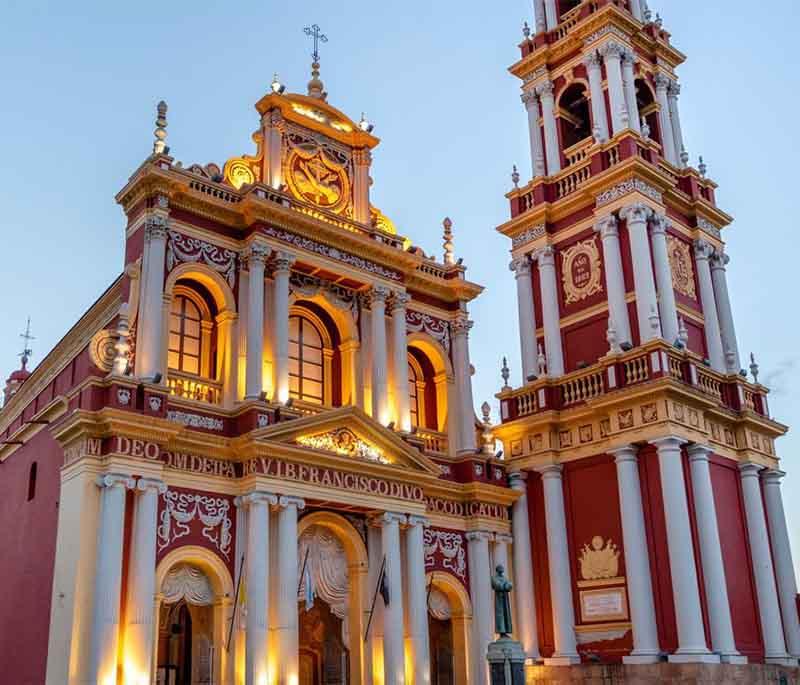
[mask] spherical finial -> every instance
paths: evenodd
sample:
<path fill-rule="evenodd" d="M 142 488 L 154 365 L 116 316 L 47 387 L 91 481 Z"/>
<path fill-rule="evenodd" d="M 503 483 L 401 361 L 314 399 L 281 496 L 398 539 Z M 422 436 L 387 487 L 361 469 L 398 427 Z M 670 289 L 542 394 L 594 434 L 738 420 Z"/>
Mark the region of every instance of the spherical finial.
<path fill-rule="evenodd" d="M 308 84 L 308 96 L 319 99 L 324 100 L 326 99 L 327 95 L 324 90 L 324 85 L 320 78 L 320 66 L 319 62 L 312 62 L 312 77 Z"/>

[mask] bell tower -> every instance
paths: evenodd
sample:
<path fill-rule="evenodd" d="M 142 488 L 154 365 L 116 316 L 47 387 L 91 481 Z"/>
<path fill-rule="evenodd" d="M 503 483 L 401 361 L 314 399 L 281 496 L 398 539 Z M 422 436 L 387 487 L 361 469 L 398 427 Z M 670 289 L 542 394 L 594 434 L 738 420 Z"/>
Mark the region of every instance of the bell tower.
<path fill-rule="evenodd" d="M 510 219 L 497 228 L 509 240 L 518 304 L 521 359 L 515 388 L 504 365 L 500 423 L 494 433 L 503 443 L 512 486 L 525 495 L 513 508 L 515 569 L 530 562 L 532 579 L 516 583 L 519 637 L 531 661 L 545 660 L 535 679 L 561 679 L 547 667 L 575 667 L 588 660 L 621 661 L 628 667 L 667 660 L 660 679 L 672 679 L 671 665 L 693 662 L 712 669 L 749 661 L 796 666 L 800 648 L 796 588 L 782 513 L 765 511 L 758 493 L 781 479 L 774 442 L 786 429 L 770 417 L 766 389 L 742 368 L 728 289 L 723 230 L 733 219 L 716 205 L 715 185 L 700 157 L 694 165 L 684 143 L 680 115 L 678 69 L 685 59 L 645 0 L 534 0 L 534 30 L 524 26 L 519 58 L 509 69 L 519 80 L 530 136 L 530 181 L 515 166 L 509 193 Z M 772 555 L 767 548 L 768 529 L 782 551 Z"/>

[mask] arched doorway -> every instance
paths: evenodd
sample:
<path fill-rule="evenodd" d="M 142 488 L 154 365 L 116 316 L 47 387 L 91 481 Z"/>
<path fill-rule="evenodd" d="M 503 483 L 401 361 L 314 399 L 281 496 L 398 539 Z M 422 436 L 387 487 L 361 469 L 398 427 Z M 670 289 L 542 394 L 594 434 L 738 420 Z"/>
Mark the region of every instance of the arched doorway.
<path fill-rule="evenodd" d="M 156 663 L 157 683 L 165 685 L 210 685 L 213 681 L 215 660 L 220 656 L 215 653 L 213 608 L 214 593 L 208 578 L 202 570 L 188 563 L 176 564 L 166 575 L 161 587 L 163 599 L 160 607 L 157 658 Z"/>
<path fill-rule="evenodd" d="M 298 572 L 300 580 L 298 593 L 299 685 L 355 685 L 362 682 L 363 641 L 363 599 L 367 566 L 366 548 L 363 539 L 349 520 L 330 512 L 313 512 L 302 518 L 299 523 L 298 550 Z"/>
<path fill-rule="evenodd" d="M 162 559 L 156 571 L 158 593 L 152 669 L 155 683 L 159 685 L 232 685 L 234 681 L 235 654 L 237 631 L 233 630 L 231 644 L 227 640 L 232 618 L 234 589 L 231 574 L 221 559 L 208 550 L 195 546 L 185 546 L 173 550 Z"/>
<path fill-rule="evenodd" d="M 470 632 L 472 617 L 472 608 L 467 590 L 456 577 L 447 572 L 436 571 L 428 573 L 427 580 L 429 586 L 428 603 L 429 634 L 431 666 L 430 681 L 431 685 L 453 685 L 467 682 L 469 677 L 470 641 Z"/>

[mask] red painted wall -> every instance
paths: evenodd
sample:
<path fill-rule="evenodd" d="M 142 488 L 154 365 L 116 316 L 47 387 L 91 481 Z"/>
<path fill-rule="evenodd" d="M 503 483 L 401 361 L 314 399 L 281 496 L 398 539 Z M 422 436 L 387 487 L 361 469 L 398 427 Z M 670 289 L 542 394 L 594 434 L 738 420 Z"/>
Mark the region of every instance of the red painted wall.
<path fill-rule="evenodd" d="M 711 474 L 729 600 L 737 649 L 752 661 L 763 661 L 764 650 L 747 533 L 738 467 L 738 463 L 719 457 L 712 457 Z"/>
<path fill-rule="evenodd" d="M 606 337 L 608 322 L 607 316 L 605 313 L 566 328 L 562 329 L 566 372 L 577 370 L 579 363 L 583 362 L 588 365 L 593 365 L 608 352 L 608 343 Z"/>
<path fill-rule="evenodd" d="M 618 576 L 625 576 L 624 550 L 615 463 L 613 458 L 607 454 L 566 464 L 564 469 L 565 505 L 569 551 L 572 570 L 574 606 L 576 621 L 580 625 L 580 591 L 576 581 L 580 578 L 579 555 L 585 543 L 591 545 L 593 536 L 601 536 L 605 541 L 611 539 L 621 552 Z M 595 653 L 605 661 L 621 661 L 622 657 L 630 652 L 633 646 L 631 632 L 619 640 L 583 644 L 578 647 L 580 653 Z"/>
<path fill-rule="evenodd" d="M 47 430 L 42 430 L 0 466 L 0 519 L 5 523 L 0 529 L 0 629 L 0 671 L 3 682 L 16 685 L 41 685 L 45 678 L 60 486 L 60 469 L 63 459 L 63 452 Z M 37 465 L 35 496 L 28 502 L 30 467 L 35 461 Z"/>
<path fill-rule="evenodd" d="M 533 562 L 537 619 L 537 628 L 539 640 L 540 653 L 544 657 L 552 656 L 554 649 L 554 632 L 552 616 L 552 605 L 549 576 L 547 541 L 544 500 L 542 479 L 538 473 L 528 472 L 527 491 Z"/>

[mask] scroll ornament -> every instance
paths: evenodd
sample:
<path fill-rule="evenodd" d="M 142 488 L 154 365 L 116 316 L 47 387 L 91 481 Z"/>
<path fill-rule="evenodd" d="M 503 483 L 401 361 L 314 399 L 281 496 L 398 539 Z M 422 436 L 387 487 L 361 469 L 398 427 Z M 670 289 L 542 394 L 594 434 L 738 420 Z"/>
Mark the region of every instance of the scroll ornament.
<path fill-rule="evenodd" d="M 233 287 L 235 282 L 237 255 L 235 251 L 216 246 L 199 239 L 186 236 L 170 230 L 166 256 L 167 270 L 172 271 L 179 263 L 203 263 L 224 276 L 229 286 Z"/>
<path fill-rule="evenodd" d="M 426 528 L 424 532 L 425 564 L 428 569 L 436 566 L 436 557 L 439 556 L 441 561 L 441 567 L 451 572 L 466 584 L 467 576 L 466 556 L 463 543 L 463 539 L 461 533 Z"/>
<path fill-rule="evenodd" d="M 193 527 L 202 526 L 201 533 L 225 559 L 229 558 L 232 542 L 232 522 L 229 514 L 231 505 L 227 498 L 167 490 L 162 496 L 164 503 L 157 532 L 158 538 L 158 551 L 161 552 L 176 541 L 190 534 Z"/>

